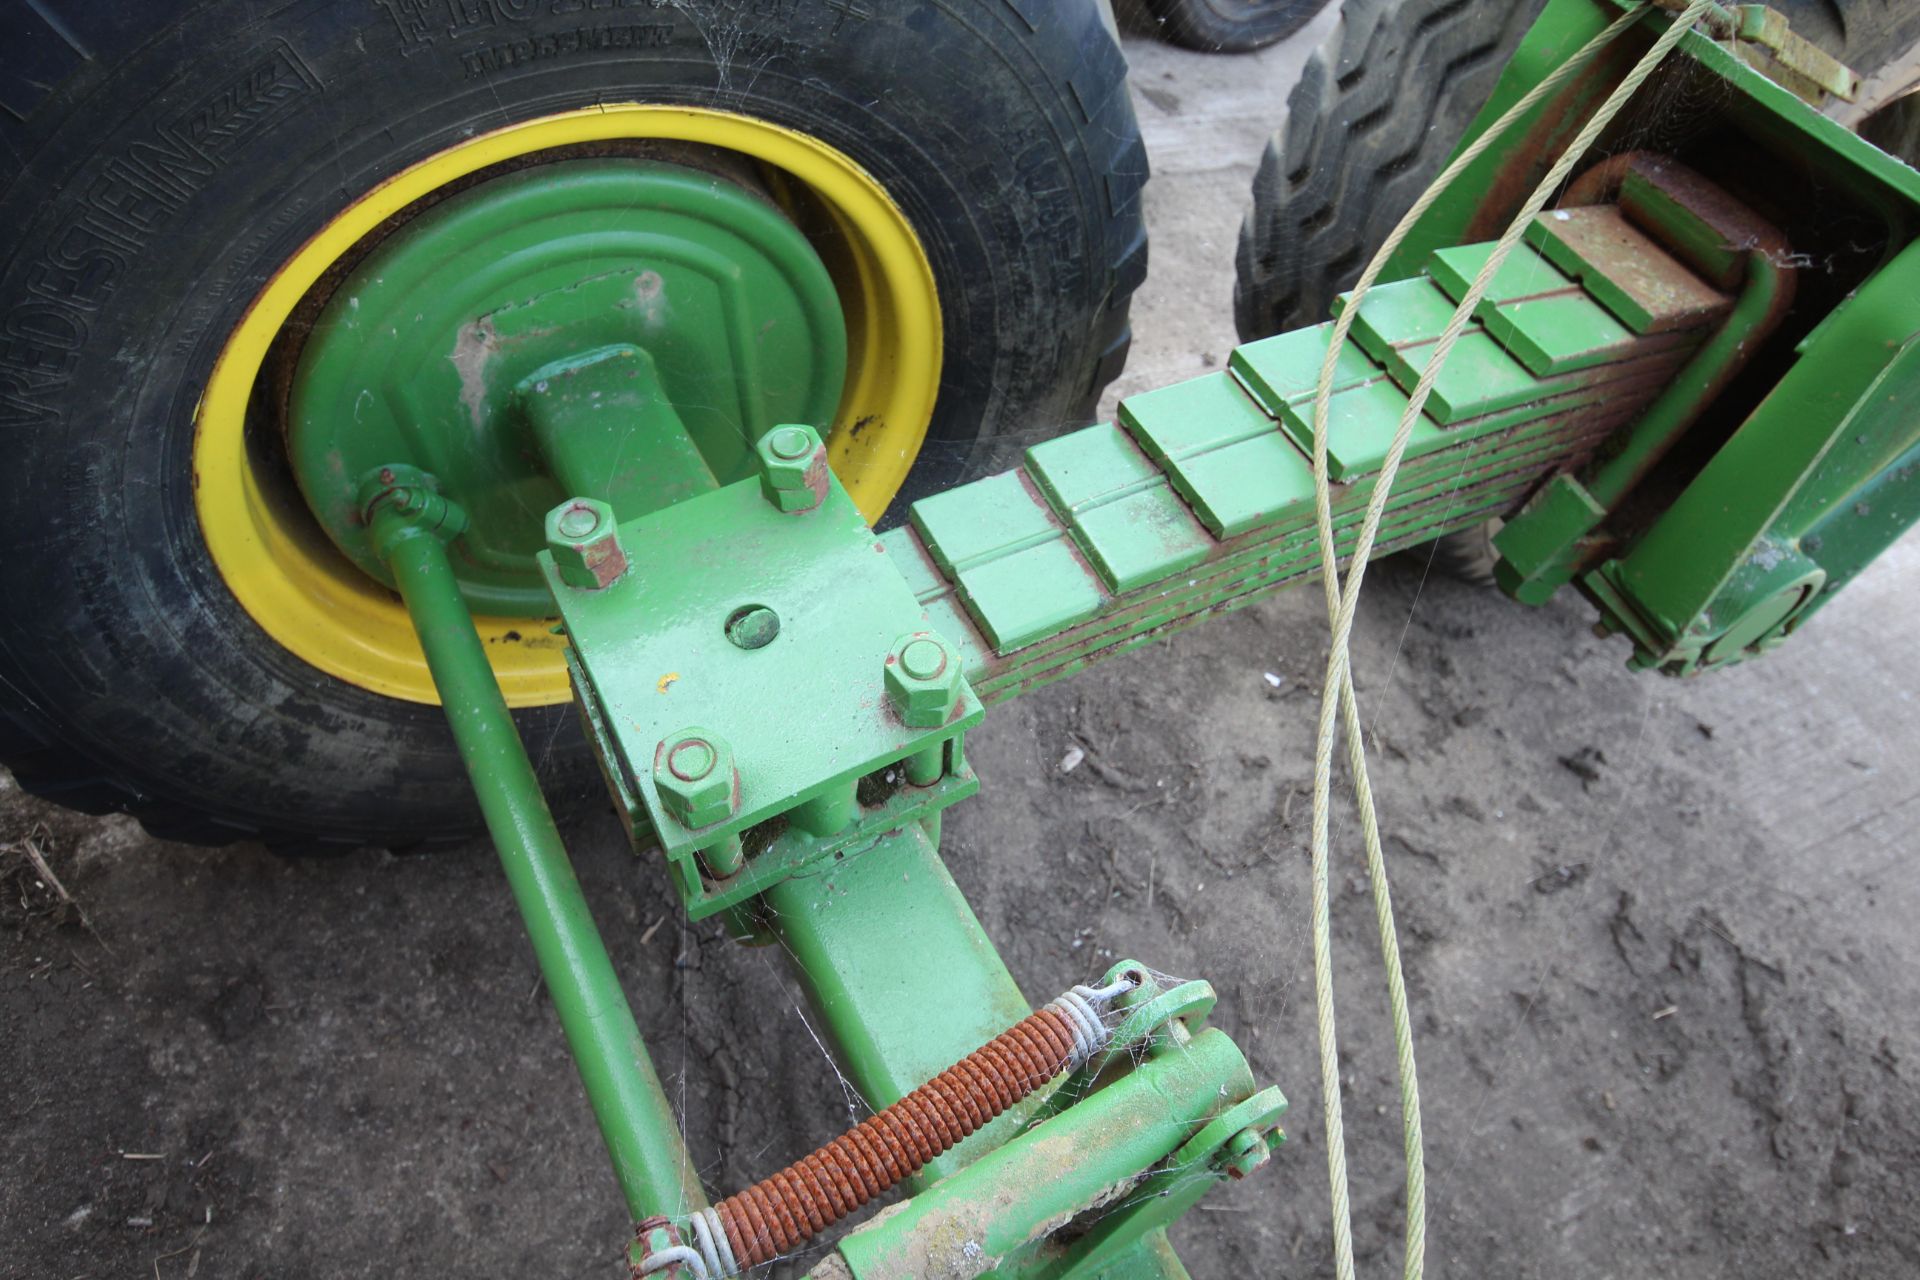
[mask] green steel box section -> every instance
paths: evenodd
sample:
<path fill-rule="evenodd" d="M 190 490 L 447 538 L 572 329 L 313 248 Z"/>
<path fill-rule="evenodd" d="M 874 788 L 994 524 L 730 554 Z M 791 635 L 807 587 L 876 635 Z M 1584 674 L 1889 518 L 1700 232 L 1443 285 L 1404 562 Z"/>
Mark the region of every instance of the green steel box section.
<path fill-rule="evenodd" d="M 1257 404 L 1228 372 L 1205 375 L 1164 388 L 1126 398 L 1119 404 L 1119 417 L 1126 430 L 1149 457 L 1165 464 L 1272 430 L 1274 418 Z"/>
<path fill-rule="evenodd" d="M 1205 561 L 1215 544 L 1184 502 L 1164 482 L 1156 486 L 1077 513 L 1073 518 L 1074 537 L 1092 562 L 1108 589 L 1115 594 L 1131 591 Z"/>
<path fill-rule="evenodd" d="M 1122 401 L 1119 414 L 1131 435 L 1149 455 L 1164 462 L 1174 488 L 1190 503 L 1205 528 L 1219 538 L 1235 537 L 1274 520 L 1311 498 L 1311 467 L 1263 406 L 1232 373 L 1223 371 Z M 1285 378 L 1277 360 L 1266 365 L 1276 378 Z M 1323 338 L 1315 362 L 1325 355 Z"/>
<path fill-rule="evenodd" d="M 1348 480 L 1378 471 L 1409 402 L 1406 392 L 1390 380 L 1382 378 L 1333 395 L 1328 408 L 1328 450 L 1330 475 L 1337 480 Z M 1312 404 L 1310 400 L 1283 408 L 1281 421 L 1301 449 L 1311 453 L 1314 435 Z M 1406 456 L 1409 460 L 1451 444 L 1446 433 L 1424 413 L 1414 424 Z"/>
<path fill-rule="evenodd" d="M 1484 330 L 1469 329 L 1458 339 L 1425 404 L 1425 414 L 1445 426 L 1520 405 L 1541 395 L 1537 379 Z M 1438 346 L 1437 342 L 1399 348 L 1387 367 L 1403 390 L 1412 392 Z"/>
<path fill-rule="evenodd" d="M 1064 538 L 1057 538 L 963 570 L 958 579 L 961 597 L 998 652 L 1007 653 L 1038 641 L 1094 615 L 1104 601 L 1094 577 Z"/>
<path fill-rule="evenodd" d="M 1232 538 L 1285 517 L 1312 510 L 1313 479 L 1311 462 L 1284 433 L 1278 429 L 1180 462 L 1180 474 L 1203 502 L 1208 525 L 1220 538 Z"/>
<path fill-rule="evenodd" d="M 1283 406 L 1312 401 L 1334 326 L 1330 322 L 1273 336 L 1237 347 L 1229 358 L 1229 369 L 1270 416 L 1278 417 Z M 1385 374 L 1351 339 L 1344 343 L 1335 367 L 1331 390 L 1335 394 Z"/>
<path fill-rule="evenodd" d="M 1491 307 L 1516 300 L 1564 291 L 1575 286 L 1573 281 L 1545 258 L 1524 243 L 1515 246 L 1490 283 L 1477 314 L 1482 316 Z M 1492 254 L 1495 244 L 1486 242 L 1438 249 L 1428 261 L 1427 272 L 1456 304 L 1462 299 Z"/>
<path fill-rule="evenodd" d="M 1612 362 L 1637 343 L 1638 337 L 1591 299 L 1578 291 L 1508 302 L 1489 309 L 1484 317 L 1485 328 L 1534 375 L 1544 376 L 1581 370 Z"/>
<path fill-rule="evenodd" d="M 1396 355 L 1405 347 L 1435 343 L 1456 309 L 1456 303 L 1431 280 L 1423 276 L 1403 281 L 1376 285 L 1365 298 L 1351 328 L 1351 337 L 1370 357 L 1392 372 Z M 1334 314 L 1340 317 L 1350 305 L 1352 295 L 1343 293 L 1335 299 Z"/>
<path fill-rule="evenodd" d="M 1082 429 L 1029 448 L 1025 456 L 1026 468 L 1037 486 L 1059 512 L 1072 513 L 1146 487 L 1162 479 L 1160 470 L 1125 433 L 1107 423 Z"/>
<path fill-rule="evenodd" d="M 1124 593 L 1201 562 L 1214 544 L 1184 502 L 1171 489 L 1167 478 L 1125 433 L 1107 423 L 1078 431 L 1027 450 L 1027 471 L 1055 508 L 1066 515 L 1072 536 L 1111 593 Z"/>
<path fill-rule="evenodd" d="M 1438 345 L 1438 337 L 1458 306 L 1433 279 L 1421 277 L 1374 287 L 1363 303 L 1351 331 L 1356 342 L 1386 369 L 1401 389 L 1411 394 Z M 1521 404 L 1538 394 L 1535 378 L 1475 322 L 1463 330 L 1426 402 L 1425 413 L 1439 423 L 1450 424 Z M 1349 294 L 1336 299 L 1337 313 L 1348 305 Z"/>
<path fill-rule="evenodd" d="M 1487 330 L 1534 375 L 1543 376 L 1593 367 L 1617 359 L 1635 343 L 1636 335 L 1547 260 L 1523 244 L 1518 245 L 1496 275 L 1474 314 Z M 1457 306 L 1491 254 L 1492 245 L 1475 245 L 1437 251 L 1428 267 L 1434 279 Z"/>
<path fill-rule="evenodd" d="M 951 576 L 977 564 L 1059 536 L 1061 528 L 1012 471 L 989 477 L 924 499 L 913 506 L 910 519 L 940 568 Z"/>
<path fill-rule="evenodd" d="M 1728 308 L 1728 299 L 1686 268 L 1613 205 L 1598 205 L 1543 213 L 1526 230 L 1527 241 L 1547 259 L 1583 285 L 1588 292 L 1633 332 L 1645 335 L 1701 326 Z"/>
<path fill-rule="evenodd" d="M 940 568 L 953 577 L 969 612 L 998 652 L 1006 652 L 1041 639 L 1097 613 L 1104 598 L 1094 574 L 1077 555 L 1060 524 L 1028 488 L 1017 471 L 981 480 L 922 500 L 911 509 L 911 522 Z"/>
<path fill-rule="evenodd" d="M 568 633 L 579 696 L 591 722 L 612 749 L 615 788 L 641 805 L 691 902 L 702 894 L 695 852 L 972 727 L 984 714 L 971 689 L 964 687 L 952 718 L 938 729 L 908 729 L 891 712 L 884 680 L 888 654 L 900 637 L 927 629 L 914 593 L 836 480 L 814 510 L 786 515 L 767 502 L 755 480 L 734 484 L 624 524 L 618 534 L 631 569 L 603 590 L 576 589 L 561 582 L 546 555 L 541 559 Z M 722 739 L 737 771 L 738 793 L 732 816 L 694 832 L 682 826 L 663 805 L 654 778 L 656 753 L 694 725 Z M 762 648 L 741 648 L 727 638 L 726 621 L 748 605 L 771 609 L 779 618 L 779 634 Z"/>

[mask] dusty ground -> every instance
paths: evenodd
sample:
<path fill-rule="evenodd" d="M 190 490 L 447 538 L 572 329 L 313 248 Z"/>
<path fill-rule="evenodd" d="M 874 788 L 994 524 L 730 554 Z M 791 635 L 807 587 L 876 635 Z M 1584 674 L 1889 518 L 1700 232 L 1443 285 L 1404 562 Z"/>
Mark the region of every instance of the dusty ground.
<path fill-rule="evenodd" d="M 1920 544 L 1909 539 L 1788 648 L 1757 666 L 1686 683 L 1627 674 L 1622 644 L 1593 640 L 1578 600 L 1530 611 L 1391 562 L 1378 568 L 1357 644 L 1418 1022 L 1431 1163 L 1434 1271 L 1455 1276 L 1912 1276 L 1920 1267 L 1920 884 L 1912 865 L 1920 736 L 1910 657 L 1920 614 Z M 0 1067 L 8 1084 L 0 1136 L 0 1276 L 612 1275 L 627 1224 L 490 852 L 286 862 L 249 846 L 211 854 L 152 842 L 127 822 L 79 820 L 23 798 L 0 790 Z M 1306 934 L 1305 794 L 1312 680 L 1322 652 L 1317 594 L 1299 591 L 994 711 L 971 750 L 990 794 L 947 818 L 952 868 L 1030 994 L 1043 997 L 1125 955 L 1215 982 L 1224 997 L 1217 1019 L 1296 1101 L 1283 1158 L 1192 1214 L 1175 1237 L 1197 1276 L 1331 1274 Z M 845 1123 L 849 1105 L 805 1030 L 777 957 L 680 924 L 657 870 L 634 861 L 609 814 L 570 831 L 575 857 L 711 1185 L 730 1188 L 775 1168 Z M 1130 43 L 1157 175 L 1147 194 L 1156 247 L 1129 390 L 1195 372 L 1232 343 L 1226 304 L 1233 232 L 1261 137 L 1301 56 L 1299 43 L 1252 59 L 1206 59 Z M 1366 1275 L 1397 1266 L 1397 1137 L 1385 1021 L 1365 887 L 1353 861 L 1339 874 L 1336 927 L 1358 1236 Z M 60 905 L 25 858 L 31 840 L 85 914 Z M 1054 772 L 1074 741 L 1106 767 Z"/>

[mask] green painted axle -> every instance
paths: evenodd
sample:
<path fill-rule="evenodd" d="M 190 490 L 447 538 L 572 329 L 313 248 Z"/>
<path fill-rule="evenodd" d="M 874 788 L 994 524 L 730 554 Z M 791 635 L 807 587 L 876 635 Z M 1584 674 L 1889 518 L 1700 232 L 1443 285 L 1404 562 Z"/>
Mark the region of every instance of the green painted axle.
<path fill-rule="evenodd" d="M 444 542 L 464 528 L 464 514 L 432 490 L 427 476 L 402 472 L 371 494 L 371 537 L 397 584 L 419 634 L 448 719 L 613 1163 L 623 1194 L 635 1219 L 700 1207 L 706 1202 L 676 1122 L 454 577 Z"/>

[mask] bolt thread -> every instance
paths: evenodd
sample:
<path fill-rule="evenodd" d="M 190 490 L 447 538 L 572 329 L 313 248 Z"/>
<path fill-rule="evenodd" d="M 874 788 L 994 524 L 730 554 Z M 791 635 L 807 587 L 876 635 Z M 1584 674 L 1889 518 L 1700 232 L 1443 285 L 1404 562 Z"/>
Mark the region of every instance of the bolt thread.
<path fill-rule="evenodd" d="M 715 1205 L 742 1272 L 789 1252 L 914 1173 L 1085 1056 L 1069 1018 L 1050 1005 L 1039 1010 L 915 1090 L 806 1157 Z"/>

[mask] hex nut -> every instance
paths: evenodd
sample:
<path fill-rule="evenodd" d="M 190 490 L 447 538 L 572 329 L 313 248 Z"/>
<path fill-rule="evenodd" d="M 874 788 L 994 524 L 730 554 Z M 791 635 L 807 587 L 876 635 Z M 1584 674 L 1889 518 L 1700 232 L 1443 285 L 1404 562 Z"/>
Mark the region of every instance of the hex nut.
<path fill-rule="evenodd" d="M 763 495 L 782 512 L 791 514 L 811 510 L 822 502 L 826 496 L 828 471 L 824 448 L 813 429 L 803 425 L 786 424 L 774 427 L 757 442 L 756 450 L 760 463 Z"/>
<path fill-rule="evenodd" d="M 617 525 L 612 508 L 598 499 L 576 497 L 564 502 L 548 513 L 545 523 L 547 545 L 562 581 L 572 587 L 593 590 L 606 588 L 623 575 L 628 566 L 628 561 L 619 542 Z"/>
<path fill-rule="evenodd" d="M 689 727 L 662 740 L 657 746 L 653 768 L 653 778 L 663 807 L 683 826 L 691 830 L 710 826 L 731 816 L 738 804 L 738 778 L 733 753 L 719 735 L 697 727 Z"/>
<path fill-rule="evenodd" d="M 959 703 L 965 684 L 960 658 L 945 642 L 932 632 L 920 632 L 899 638 L 887 655 L 884 672 L 888 700 L 900 722 L 911 728 L 936 728 L 948 722 Z"/>

